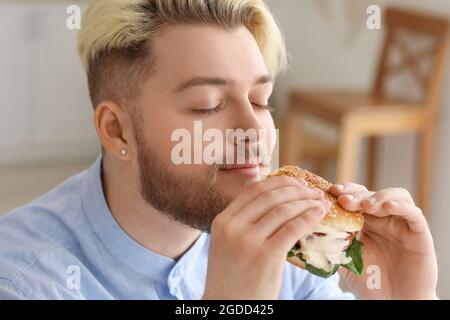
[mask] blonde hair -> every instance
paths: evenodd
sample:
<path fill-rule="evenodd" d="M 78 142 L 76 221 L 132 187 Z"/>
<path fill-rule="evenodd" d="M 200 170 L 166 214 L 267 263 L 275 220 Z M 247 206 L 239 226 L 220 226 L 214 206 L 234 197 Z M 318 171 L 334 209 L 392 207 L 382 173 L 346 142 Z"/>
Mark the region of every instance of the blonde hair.
<path fill-rule="evenodd" d="M 103 99 L 125 99 L 127 94 L 124 85 L 134 88 L 138 87 L 139 81 L 143 81 L 149 76 L 152 66 L 148 59 L 151 54 L 151 41 L 159 36 L 167 27 L 177 24 L 211 24 L 226 28 L 231 28 L 241 25 L 247 27 L 254 37 L 259 47 L 271 76 L 276 76 L 286 65 L 286 52 L 283 38 L 275 21 L 262 0 L 92 0 L 83 17 L 78 40 L 78 50 L 83 65 L 88 76 L 89 88 L 94 107 Z"/>

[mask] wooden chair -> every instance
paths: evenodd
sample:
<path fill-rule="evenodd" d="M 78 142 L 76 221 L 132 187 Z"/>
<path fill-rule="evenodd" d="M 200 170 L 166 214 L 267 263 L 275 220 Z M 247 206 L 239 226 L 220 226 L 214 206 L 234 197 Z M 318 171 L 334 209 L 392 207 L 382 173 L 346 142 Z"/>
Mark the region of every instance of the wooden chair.
<path fill-rule="evenodd" d="M 380 137 L 402 133 L 417 133 L 420 138 L 417 153 L 418 161 L 417 194 L 417 203 L 425 211 L 428 206 L 428 199 L 433 150 L 435 124 L 447 62 L 449 25 L 446 19 L 395 8 L 388 8 L 384 14 L 386 34 L 384 45 L 379 61 L 374 85 L 370 92 L 366 93 L 348 91 L 324 90 L 294 90 L 290 95 L 285 119 L 282 124 L 280 154 L 282 164 L 296 164 L 306 157 L 316 157 L 301 147 L 302 141 L 298 140 L 300 119 L 307 114 L 337 126 L 339 131 L 339 142 L 336 148 L 337 160 L 336 181 L 354 181 L 356 177 L 360 141 L 364 138 L 368 138 L 368 163 L 367 167 L 368 187 L 373 190 L 375 186 L 377 150 Z M 388 93 L 386 86 L 387 80 L 402 71 L 409 71 L 422 89 L 422 98 L 416 102 L 396 98 Z M 414 54 L 402 37 L 403 33 L 430 38 L 433 44 L 431 47 Z M 388 57 L 395 49 L 401 54 L 401 60 L 393 66 Z M 432 63 L 430 70 L 424 73 L 420 67 L 425 58 L 431 59 Z M 320 142 L 315 142 L 316 150 L 320 150 Z"/>

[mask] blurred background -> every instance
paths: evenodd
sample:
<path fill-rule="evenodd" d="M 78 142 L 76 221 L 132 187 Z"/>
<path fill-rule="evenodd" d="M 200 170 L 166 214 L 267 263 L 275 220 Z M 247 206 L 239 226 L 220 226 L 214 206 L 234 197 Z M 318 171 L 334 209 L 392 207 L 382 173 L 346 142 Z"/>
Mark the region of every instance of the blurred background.
<path fill-rule="evenodd" d="M 450 0 L 282 0 L 266 0 L 284 33 L 290 58 L 289 69 L 278 78 L 271 103 L 276 107 L 275 119 L 280 131 L 280 148 L 281 164 L 299 164 L 323 175 L 333 181 L 350 180 L 369 185 L 376 189 L 394 186 L 407 188 L 420 204 L 429 221 L 435 241 L 439 265 L 439 296 L 450 300 L 450 257 L 448 231 L 450 224 L 450 210 L 446 200 L 450 187 L 450 67 L 446 46 L 450 40 L 445 31 L 445 19 L 450 19 Z M 66 28 L 67 8 L 71 5 L 79 5 L 83 11 L 88 1 L 52 1 L 0 0 L 0 87 L 0 214 L 31 201 L 75 173 L 87 168 L 100 152 L 92 122 L 92 112 L 84 73 L 76 51 L 77 31 Z M 372 4 L 380 7 L 382 20 L 381 29 L 371 30 L 366 23 L 371 14 L 366 11 Z M 390 7 L 400 8 L 388 13 Z"/>

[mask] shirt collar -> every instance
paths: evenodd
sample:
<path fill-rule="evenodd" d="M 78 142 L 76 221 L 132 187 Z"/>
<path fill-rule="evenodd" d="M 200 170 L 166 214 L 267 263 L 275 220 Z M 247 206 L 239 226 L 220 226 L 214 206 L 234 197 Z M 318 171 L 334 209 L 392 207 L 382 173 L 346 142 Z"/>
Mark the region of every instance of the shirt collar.
<path fill-rule="evenodd" d="M 151 250 L 144 247 L 129 236 L 126 233 L 118 224 L 113 217 L 107 205 L 103 191 L 101 178 L 102 168 L 102 158 L 101 154 L 87 171 L 82 183 L 82 198 L 84 210 L 93 229 L 105 247 L 118 259 L 129 267 L 137 272 L 148 276 L 156 280 L 167 280 L 171 272 L 182 276 L 193 257 L 199 253 L 204 246 L 207 238 L 206 234 L 202 233 L 196 241 L 184 255 L 177 261 L 168 257 L 163 256 Z"/>

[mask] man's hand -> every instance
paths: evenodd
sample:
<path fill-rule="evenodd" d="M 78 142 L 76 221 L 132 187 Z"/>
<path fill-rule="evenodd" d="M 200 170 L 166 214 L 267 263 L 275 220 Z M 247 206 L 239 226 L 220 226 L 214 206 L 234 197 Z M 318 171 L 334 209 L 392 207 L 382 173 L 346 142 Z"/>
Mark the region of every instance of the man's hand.
<path fill-rule="evenodd" d="M 207 278 L 204 299 L 278 299 L 287 253 L 294 244 L 320 222 L 330 207 L 330 203 L 324 199 L 323 191 L 306 187 L 306 182 L 290 177 L 282 176 L 264 180 L 251 185 L 242 193 L 222 212 L 214 220 L 211 229 L 211 239 L 208 263 Z"/>
<path fill-rule="evenodd" d="M 351 211 L 362 210 L 365 214 L 365 223 L 361 235 L 361 240 L 364 244 L 364 251 L 363 256 L 365 268 L 372 265 L 377 266 L 381 272 L 381 289 L 370 289 L 367 285 L 368 274 L 358 277 L 343 269 L 339 271 L 345 279 L 348 286 L 359 298 L 366 299 L 436 299 L 436 290 L 438 270 L 432 237 L 425 218 L 419 208 L 415 206 L 414 202 L 406 189 L 398 188 L 385 189 L 374 193 L 367 190 L 364 186 L 351 183 L 340 185 L 333 185 L 329 191 L 338 198 L 338 203 L 344 208 Z"/>

